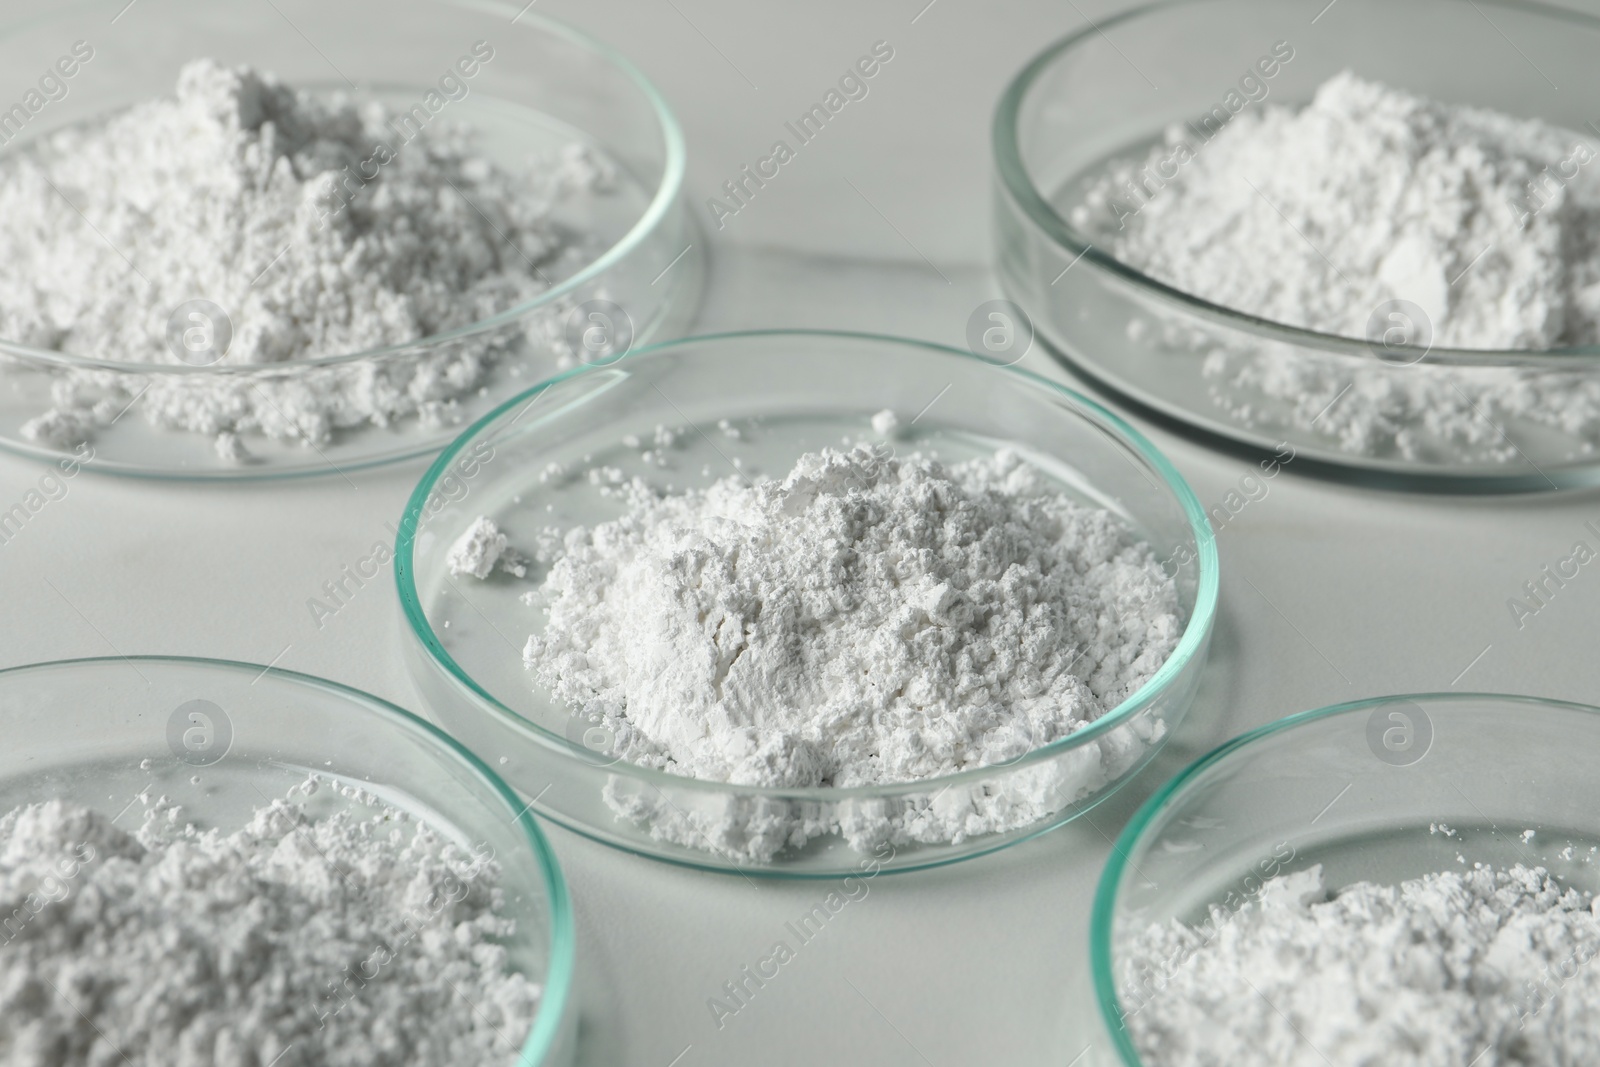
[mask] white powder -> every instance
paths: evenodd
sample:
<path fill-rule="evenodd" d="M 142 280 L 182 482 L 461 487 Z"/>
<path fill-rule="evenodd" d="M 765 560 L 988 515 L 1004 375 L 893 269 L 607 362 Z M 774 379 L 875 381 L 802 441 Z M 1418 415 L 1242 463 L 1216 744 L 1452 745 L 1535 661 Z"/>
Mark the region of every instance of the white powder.
<path fill-rule="evenodd" d="M 512 176 L 479 154 L 469 133 L 443 119 L 403 141 L 384 105 L 337 96 L 321 99 L 280 84 L 273 76 L 201 60 L 182 69 L 175 98 L 144 103 L 99 124 L 66 129 L 4 160 L 0 173 L 0 337 L 39 347 L 115 361 L 265 367 L 407 343 L 470 324 L 538 295 L 585 250 L 585 235 L 565 232 L 550 221 L 551 204 L 577 187 L 606 184 L 605 169 L 578 147 L 562 159 L 536 161 L 527 175 Z M 502 332 L 429 352 L 269 378 L 73 371 L 54 383 L 55 407 L 24 428 L 32 438 L 65 447 L 115 419 L 137 395 L 145 417 L 158 426 L 221 435 L 253 432 L 320 445 L 338 430 L 415 417 L 433 425 L 452 417 L 452 401 L 478 386 L 514 338 Z M 198 354 L 180 359 L 168 335 L 175 312 L 194 299 L 210 301 L 225 315 L 177 316 Z M 217 451 L 226 458 L 245 458 L 234 440 L 223 437 Z"/>
<path fill-rule="evenodd" d="M 486 580 L 497 567 L 516 577 L 524 577 L 526 573 L 526 561 L 517 551 L 509 547 L 506 536 L 491 519 L 479 515 L 447 553 L 446 564 L 452 576 L 468 574 L 479 580 Z"/>
<path fill-rule="evenodd" d="M 1112 246 L 1117 257 L 1186 292 L 1269 320 L 1364 339 L 1371 311 L 1390 299 L 1411 299 L 1429 315 L 1435 344 L 1446 347 L 1532 349 L 1600 342 L 1600 176 L 1582 167 L 1596 152 L 1588 136 L 1487 111 L 1439 104 L 1345 74 L 1329 79 L 1303 110 L 1276 106 L 1240 113 L 1166 186 L 1130 217 Z M 1579 151 L 1572 184 L 1554 186 L 1550 204 L 1532 212 L 1528 185 Z M 1108 196 L 1132 173 L 1131 163 L 1103 179 Z M 1081 217 L 1093 222 L 1098 215 L 1085 206 Z"/>
<path fill-rule="evenodd" d="M 12 1067 L 66 1067 L 158 1063 L 189 1067 L 375 1067 L 379 1065 L 512 1063 L 536 1012 L 541 990 L 510 969 L 503 942 L 513 923 L 497 915 L 502 894 L 493 857 L 468 853 L 367 796 L 370 816 L 347 811 L 314 821 L 283 800 L 257 810 L 245 828 L 231 834 L 195 830 L 169 802 L 147 803 L 142 829 L 126 834 L 103 815 L 58 801 L 18 808 L 0 817 L 0 914 L 11 918 L 0 926 L 0 1060 Z"/>
<path fill-rule="evenodd" d="M 749 484 L 730 476 L 705 489 L 660 496 L 637 480 L 629 488 L 629 512 L 617 520 L 566 532 L 538 596 L 549 620 L 528 642 L 523 658 L 542 688 L 612 732 L 622 758 L 696 778 L 760 786 L 855 786 L 920 780 L 1009 761 L 1091 723 L 1137 690 L 1160 668 L 1182 635 L 1181 611 L 1174 583 L 1123 521 L 1105 510 L 1075 504 L 1012 451 L 947 467 L 925 457 L 895 458 L 885 446 L 862 444 L 847 452 L 825 450 L 803 456 L 786 478 Z M 1011 791 L 962 788 L 904 810 L 866 805 L 849 817 L 764 810 L 698 820 L 685 812 L 629 810 L 659 833 L 762 860 L 817 833 L 842 832 L 858 845 L 887 839 L 947 841 L 1034 822 L 1112 777 L 1151 736 L 1086 746 L 1080 763 L 1028 770 Z"/>
<path fill-rule="evenodd" d="M 1540 349 L 1600 343 L 1600 170 L 1592 137 L 1534 121 L 1431 101 L 1344 74 L 1328 80 L 1304 109 L 1270 106 L 1238 114 L 1208 143 L 1198 144 L 1190 127 L 1175 127 L 1147 159 L 1113 165 L 1094 183 L 1072 217 L 1122 260 L 1159 280 L 1228 308 L 1316 331 L 1369 340 L 1397 321 L 1379 312 L 1388 301 L 1404 300 L 1421 309 L 1424 328 L 1406 335 L 1438 348 Z M 1505 461 L 1518 457 L 1492 423 L 1537 423 L 1570 434 L 1581 452 L 1600 442 L 1600 383 L 1591 377 L 1490 368 L 1390 367 L 1306 354 L 1277 344 L 1242 350 L 1223 344 L 1204 363 L 1217 402 L 1249 426 L 1285 416 L 1290 425 L 1327 434 L 1347 451 L 1418 459 L 1451 448 L 1471 458 Z M 1157 189 L 1139 173 L 1177 152 L 1177 176 Z M 1168 344 L 1216 345 L 1214 337 L 1187 338 L 1169 334 Z"/>
<path fill-rule="evenodd" d="M 1197 928 L 1178 923 L 1150 927 L 1130 945 L 1125 991 L 1128 1029 L 1146 1062 L 1164 1067 L 1321 1067 L 1369 1063 L 1405 1067 L 1559 1067 L 1600 1062 L 1600 974 L 1591 964 L 1600 951 L 1600 925 L 1591 896 L 1559 885 L 1543 869 L 1478 867 L 1470 871 L 1438 873 L 1392 886 L 1357 882 L 1328 899 L 1320 867 L 1274 879 L 1235 913 L 1213 908 L 1211 920 Z"/>

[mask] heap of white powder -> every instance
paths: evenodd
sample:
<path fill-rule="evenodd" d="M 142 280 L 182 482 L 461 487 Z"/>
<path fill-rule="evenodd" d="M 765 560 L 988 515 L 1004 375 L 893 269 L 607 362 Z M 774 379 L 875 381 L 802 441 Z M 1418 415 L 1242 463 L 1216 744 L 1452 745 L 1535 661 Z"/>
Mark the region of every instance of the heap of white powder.
<path fill-rule="evenodd" d="M 160 1063 L 183 1067 L 362 1067 L 513 1063 L 538 1008 L 540 988 L 509 968 L 504 941 L 513 927 L 499 915 L 498 865 L 451 845 L 431 830 L 366 797 L 375 813 L 360 817 L 352 810 L 315 820 L 283 800 L 260 809 L 238 832 L 197 831 L 172 804 L 147 798 L 144 825 L 131 835 L 100 813 L 58 801 L 21 807 L 0 817 L 0 959 L 0 1060 L 12 1067 L 62 1067 Z"/>
<path fill-rule="evenodd" d="M 1542 868 L 1479 866 L 1470 871 L 1437 873 L 1391 886 L 1357 882 L 1328 897 L 1320 867 L 1274 879 L 1235 913 L 1215 908 L 1210 921 L 1196 928 L 1178 922 L 1150 927 L 1129 946 L 1124 992 L 1127 1027 L 1145 1062 L 1162 1067 L 1317 1067 L 1364 1064 L 1398 1067 L 1560 1067 L 1600 1062 L 1600 974 L 1591 963 L 1600 953 L 1600 922 L 1592 896 L 1558 885 Z"/>
<path fill-rule="evenodd" d="M 1111 512 L 1075 503 L 1011 450 L 947 467 L 927 457 L 895 458 L 883 444 L 805 454 L 785 477 L 751 484 L 731 476 L 702 489 L 662 495 L 636 480 L 628 489 L 629 510 L 617 520 L 566 531 L 541 589 L 529 599 L 547 611 L 547 624 L 529 638 L 523 658 L 540 686 L 582 715 L 605 725 L 621 758 L 696 778 L 767 787 L 857 786 L 919 780 L 1006 762 L 1074 732 L 1131 696 L 1160 669 L 1182 635 L 1177 589 L 1148 546 Z M 1062 770 L 1023 797 L 953 789 L 940 807 L 871 815 L 845 833 L 855 839 L 950 840 L 1035 821 L 1119 773 L 1121 754 L 1088 749 L 1088 766 Z M 768 811 L 772 821 L 759 831 L 736 821 L 697 827 L 718 846 L 759 859 L 837 826 L 809 826 Z"/>
<path fill-rule="evenodd" d="M 1160 281 L 1224 306 L 1281 323 L 1367 340 L 1397 322 L 1379 310 L 1390 301 L 1405 301 L 1421 309 L 1423 327 L 1406 335 L 1439 348 L 1543 349 L 1600 343 L 1600 170 L 1590 165 L 1599 153 L 1591 136 L 1484 110 L 1441 104 L 1344 73 L 1325 82 L 1305 108 L 1270 106 L 1244 111 L 1204 143 L 1190 126 L 1175 126 L 1147 158 L 1114 164 L 1093 183 L 1072 219 L 1120 259 Z M 1458 448 L 1493 460 L 1517 458 L 1492 424 L 1527 420 L 1560 429 L 1586 450 L 1600 437 L 1600 382 L 1582 376 L 1417 366 L 1398 371 L 1269 346 L 1237 351 L 1225 343 L 1212 349 L 1205 366 L 1218 402 L 1248 424 L 1263 422 L 1274 409 L 1289 408 L 1291 425 L 1332 435 L 1344 450 L 1419 458 L 1430 448 Z"/>
<path fill-rule="evenodd" d="M 385 105 L 298 92 L 266 74 L 201 59 L 181 70 L 175 97 L 141 104 L 103 123 L 65 129 L 6 159 L 0 177 L 0 338 L 103 360 L 182 365 L 170 339 L 174 314 L 191 301 L 207 300 L 226 316 L 178 314 L 179 337 L 197 337 L 201 362 L 258 368 L 403 344 L 479 321 L 536 296 L 579 250 L 583 235 L 564 233 L 549 221 L 552 201 L 579 185 L 605 183 L 603 169 L 582 151 L 514 176 L 479 154 L 469 133 L 443 119 L 404 140 Z M 55 384 L 55 408 L 24 428 L 29 436 L 65 447 L 113 419 L 137 396 L 144 417 L 161 426 L 220 435 L 254 432 L 318 444 L 340 429 L 416 417 L 436 423 L 449 417 L 453 400 L 480 385 L 506 339 L 499 336 L 412 358 L 371 361 L 297 377 L 231 380 L 215 375 L 130 375 L 78 371 Z M 227 351 L 206 354 L 229 331 Z M 236 435 L 218 446 L 236 453 Z"/>

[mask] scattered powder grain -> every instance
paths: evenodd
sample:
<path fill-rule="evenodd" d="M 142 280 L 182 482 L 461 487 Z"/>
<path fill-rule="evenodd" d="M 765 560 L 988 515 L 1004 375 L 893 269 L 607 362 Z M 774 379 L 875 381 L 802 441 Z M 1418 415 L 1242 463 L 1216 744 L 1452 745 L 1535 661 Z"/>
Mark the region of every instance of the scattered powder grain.
<path fill-rule="evenodd" d="M 142 829 L 127 834 L 104 815 L 55 800 L 0 815 L 0 913 L 10 917 L 0 928 L 0 1060 L 10 1067 L 110 1067 L 115 1064 L 169 1064 L 178 1067 L 355 1067 L 513 1063 L 537 1009 L 541 989 L 508 968 L 505 940 L 512 922 L 497 915 L 501 897 L 493 856 L 471 854 L 367 796 L 376 814 L 357 816 L 355 808 L 313 821 L 297 806 L 280 800 L 258 810 L 235 834 L 195 830 L 172 804 L 147 797 Z"/>
<path fill-rule="evenodd" d="M 1421 310 L 1421 326 L 1405 335 L 1435 348 L 1544 349 L 1600 343 L 1600 170 L 1591 136 L 1493 112 L 1437 103 L 1344 73 L 1328 80 L 1304 108 L 1269 106 L 1240 113 L 1207 143 L 1198 143 L 1190 127 L 1174 127 L 1148 158 L 1112 165 L 1091 187 L 1072 218 L 1120 259 L 1165 283 L 1231 309 L 1321 332 L 1371 340 L 1397 321 L 1379 311 L 1388 301 L 1405 300 Z M 1168 344 L 1212 349 L 1205 366 L 1217 402 L 1246 424 L 1263 425 L 1274 419 L 1331 436 L 1345 451 L 1419 458 L 1441 450 L 1499 462 L 1518 458 L 1495 424 L 1519 433 L 1532 423 L 1570 435 L 1578 452 L 1600 444 L 1600 378 L 1494 368 L 1389 367 L 1370 361 L 1318 356 L 1263 342 L 1257 349 L 1168 331 Z M 1158 189 L 1135 189 L 1142 170 L 1178 152 L 1178 175 Z"/>
<path fill-rule="evenodd" d="M 486 580 L 497 567 L 516 577 L 525 577 L 527 563 L 517 551 L 509 547 L 507 537 L 491 519 L 481 516 L 473 522 L 447 553 L 446 564 L 452 576 L 470 575 L 478 580 Z"/>
<path fill-rule="evenodd" d="M 1196 928 L 1178 922 L 1150 927 L 1130 945 L 1124 997 L 1129 1031 L 1146 1062 L 1156 1067 L 1343 1067 L 1376 1063 L 1392 1067 L 1558 1067 L 1600 1062 L 1600 974 L 1591 963 L 1600 952 L 1600 922 L 1592 896 L 1557 884 L 1544 869 L 1479 867 L 1433 874 L 1393 886 L 1357 882 L 1329 898 L 1320 866 L 1272 880 L 1236 913 L 1214 908 L 1210 921 Z"/>
<path fill-rule="evenodd" d="M 857 786 L 919 780 L 1009 761 L 1089 724 L 1138 690 L 1165 662 L 1183 632 L 1177 590 L 1147 545 L 1111 512 L 1074 503 L 1011 450 L 947 467 L 925 457 L 896 458 L 882 443 L 805 454 L 786 477 L 751 484 L 732 476 L 703 489 L 661 496 L 638 480 L 629 486 L 629 512 L 617 520 L 565 532 L 541 589 L 529 599 L 547 612 L 547 624 L 529 638 L 523 658 L 540 687 L 609 731 L 621 758 L 695 778 L 765 787 Z M 859 846 L 886 840 L 950 841 L 1034 822 L 1119 774 L 1160 728 L 1145 723 L 1138 738 L 1112 731 L 1105 747 L 1086 746 L 1076 764 L 1027 769 L 1008 789 L 954 788 L 900 810 L 867 804 L 814 824 L 803 813 L 765 808 L 697 821 L 685 812 L 647 812 L 656 833 L 758 860 L 819 833 L 842 832 Z"/>
<path fill-rule="evenodd" d="M 561 230 L 550 220 L 551 205 L 576 188 L 604 186 L 610 179 L 597 160 L 580 148 L 515 176 L 478 154 L 470 132 L 444 119 L 402 141 L 384 104 L 338 96 L 322 98 L 283 85 L 270 75 L 200 59 L 182 68 L 174 97 L 141 104 L 102 123 L 64 129 L 5 159 L 0 175 L 0 336 L 23 344 L 109 361 L 273 369 L 295 361 L 404 344 L 473 323 L 536 296 L 587 250 L 584 235 Z M 481 386 L 494 363 L 517 338 L 503 332 L 455 343 L 423 355 L 227 380 L 215 374 L 147 375 L 81 369 L 62 375 L 54 386 L 55 407 L 24 428 L 35 439 L 66 447 L 119 416 L 137 395 L 143 416 L 158 426 L 218 435 L 218 454 L 243 459 L 236 435 L 253 432 L 320 445 L 338 430 L 414 418 L 436 425 L 452 417 L 452 401 Z M 175 350 L 169 332 L 181 306 L 207 300 L 224 314 L 177 315 L 183 349 Z"/>

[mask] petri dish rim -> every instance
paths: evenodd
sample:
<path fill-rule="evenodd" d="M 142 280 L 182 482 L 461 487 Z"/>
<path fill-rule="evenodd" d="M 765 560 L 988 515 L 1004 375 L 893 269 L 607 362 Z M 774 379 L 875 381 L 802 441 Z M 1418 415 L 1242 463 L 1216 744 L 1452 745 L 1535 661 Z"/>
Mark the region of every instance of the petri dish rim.
<path fill-rule="evenodd" d="M 323 691 L 341 700 L 356 702 L 383 717 L 393 719 L 395 726 L 464 765 L 486 783 L 507 806 L 539 865 L 550 910 L 550 957 L 538 1014 L 518 1055 L 516 1067 L 540 1067 L 558 1041 L 574 981 L 575 935 L 573 915 L 565 879 L 545 836 L 513 790 L 479 758 L 439 728 L 395 704 L 361 690 L 327 679 L 291 670 L 243 661 L 179 655 L 137 655 L 101 657 L 80 657 L 31 663 L 0 669 L 0 682 L 16 674 L 69 672 L 75 668 L 123 664 L 161 664 L 275 678 L 294 685 Z"/>
<path fill-rule="evenodd" d="M 1568 701 L 1520 695 L 1484 692 L 1429 692 L 1384 695 L 1345 702 L 1293 714 L 1256 728 L 1226 742 L 1203 755 L 1161 786 L 1136 812 L 1113 843 L 1092 902 L 1089 937 L 1090 975 L 1098 1016 L 1125 1067 L 1151 1067 L 1138 1054 L 1117 1013 L 1121 1003 L 1112 971 L 1111 952 L 1112 930 L 1117 893 L 1132 862 L 1130 857 L 1145 832 L 1188 785 L 1241 749 L 1314 721 L 1360 712 L 1399 701 L 1438 704 L 1484 700 L 1554 709 L 1600 716 L 1600 707 Z"/>
<path fill-rule="evenodd" d="M 549 749 L 577 759 L 589 750 L 524 718 L 483 689 L 448 653 L 427 619 L 414 580 L 415 537 L 421 513 L 436 484 L 463 449 L 500 417 L 546 390 L 574 378 L 625 369 L 630 362 L 693 345 L 736 344 L 747 339 L 782 337 L 847 340 L 912 347 L 981 364 L 1065 400 L 1077 413 L 1109 431 L 1159 477 L 1183 509 L 1198 548 L 1196 602 L 1178 645 L 1146 685 L 1082 730 L 1031 751 L 1006 766 L 1010 769 L 1046 761 L 1097 739 L 1158 699 L 1206 643 L 1215 617 L 1219 592 L 1218 557 L 1209 519 L 1186 479 L 1146 437 L 1110 409 L 1074 390 L 1027 370 L 996 366 L 971 353 L 934 342 L 856 331 L 797 329 L 765 329 L 700 335 L 649 345 L 608 364 L 573 368 L 511 397 L 469 427 L 437 456 L 407 501 L 395 545 L 395 581 L 407 627 L 428 655 L 491 713 L 520 734 Z M 921 793 L 930 787 L 980 782 L 993 774 L 993 767 L 981 767 L 934 778 L 885 785 L 795 788 L 737 785 L 690 778 L 619 761 L 611 770 L 659 786 L 692 786 L 706 791 L 804 802 L 808 800 L 834 802 Z"/>
<path fill-rule="evenodd" d="M 1070 261 L 1081 257 L 1086 263 L 1199 316 L 1269 339 L 1364 360 L 1372 359 L 1368 341 L 1294 326 L 1214 303 L 1155 279 L 1103 251 L 1054 209 L 1032 180 L 1022 159 L 1018 129 L 1022 108 L 1037 80 L 1062 56 L 1082 43 L 1098 39 L 1119 25 L 1159 16 L 1170 10 L 1211 4 L 1216 0 L 1157 0 L 1118 14 L 1054 41 L 1027 63 L 1001 93 L 991 126 L 991 147 L 1001 187 L 1034 226 L 1061 248 Z M 1431 347 L 1417 363 L 1474 367 L 1531 365 L 1558 368 L 1564 363 L 1600 357 L 1600 344 L 1539 350 L 1514 350 Z M 1600 36 L 1600 18 L 1533 0 L 1475 0 L 1482 5 L 1564 21 Z"/>
<path fill-rule="evenodd" d="M 439 7 L 468 9 L 500 16 L 518 16 L 513 21 L 566 40 L 599 56 L 619 71 L 635 86 L 654 114 L 663 143 L 664 161 L 661 178 L 648 205 L 626 234 L 594 260 L 556 286 L 496 315 L 411 341 L 365 350 L 265 364 L 199 367 L 176 364 L 106 360 L 37 348 L 0 338 L 0 353 L 15 359 L 44 366 L 144 374 L 156 374 L 215 379 L 336 366 L 357 361 L 379 359 L 445 344 L 498 328 L 556 301 L 602 274 L 630 255 L 671 211 L 682 192 L 687 166 L 687 147 L 681 125 L 657 87 L 621 52 L 566 22 L 524 10 L 519 17 L 517 6 L 500 0 L 428 0 Z M 107 6 L 107 0 L 79 0 L 73 5 L 51 8 L 48 13 L 10 21 L 0 29 L 1 37 L 81 11 Z"/>

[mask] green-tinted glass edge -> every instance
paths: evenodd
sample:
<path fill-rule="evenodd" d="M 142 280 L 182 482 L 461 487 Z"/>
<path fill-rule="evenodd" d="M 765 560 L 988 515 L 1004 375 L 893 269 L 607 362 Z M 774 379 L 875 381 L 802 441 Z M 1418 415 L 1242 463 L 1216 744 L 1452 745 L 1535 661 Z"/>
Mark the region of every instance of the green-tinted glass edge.
<path fill-rule="evenodd" d="M 687 163 L 686 141 L 679 121 L 656 86 L 621 52 L 564 21 L 530 11 L 499 0 L 431 0 L 440 6 L 471 9 L 511 17 L 510 23 L 525 23 L 590 50 L 618 70 L 639 90 L 656 117 L 664 148 L 662 175 L 650 203 L 627 233 L 595 260 L 566 280 L 499 314 L 454 329 L 404 343 L 350 353 L 292 361 L 283 364 L 200 368 L 169 364 L 133 363 L 92 359 L 0 340 L 0 351 L 18 359 L 44 365 L 109 371 L 125 374 L 199 374 L 222 378 L 260 373 L 263 368 L 320 368 L 369 359 L 378 359 L 460 339 L 500 327 L 549 304 L 605 272 L 629 255 L 671 210 L 682 193 Z M 55 9 L 46 14 L 18 20 L 0 29 L 1 33 L 42 25 L 72 12 Z M 79 10 L 115 5 L 114 0 L 87 0 L 74 6 Z"/>
<path fill-rule="evenodd" d="M 1016 128 L 1024 101 L 1037 79 L 1059 56 L 1081 43 L 1093 40 L 1109 40 L 1108 33 L 1118 26 L 1173 9 L 1211 3 L 1217 0 L 1163 0 L 1124 11 L 1052 42 L 1025 65 L 1006 86 L 997 102 L 991 126 L 990 150 L 1002 188 L 1029 221 L 1063 249 L 1069 260 L 1084 259 L 1091 265 L 1194 313 L 1287 343 L 1368 359 L 1372 351 L 1366 341 L 1291 326 L 1216 304 L 1166 284 L 1116 259 L 1081 235 L 1050 204 L 1033 183 L 1023 162 Z M 1600 356 L 1600 344 L 1543 350 L 1505 350 L 1430 348 L 1420 362 L 1474 366 L 1549 362 Z M 1563 20 L 1600 35 L 1600 19 L 1533 0 L 1476 0 L 1480 4 Z"/>
<path fill-rule="evenodd" d="M 857 331 L 768 329 L 719 333 L 672 340 L 648 346 L 604 365 L 574 368 L 546 380 L 503 402 L 478 420 L 446 447 L 424 474 L 405 505 L 395 546 L 395 576 L 398 595 L 411 634 L 447 674 L 520 732 L 530 731 L 548 746 L 577 753 L 587 751 L 575 743 L 536 726 L 498 701 L 456 664 L 429 625 L 415 588 L 413 560 L 416 529 L 423 509 L 436 484 L 464 448 L 503 415 L 547 389 L 579 376 L 612 372 L 636 360 L 689 345 L 781 337 L 861 341 L 921 348 L 972 361 L 1062 396 L 1111 430 L 1160 476 L 1181 505 L 1196 541 L 1198 574 L 1195 606 L 1177 647 L 1149 681 L 1135 693 L 1084 729 L 1041 747 L 1006 765 L 1008 770 L 1051 758 L 1100 737 L 1158 698 L 1207 641 L 1215 618 L 1219 587 L 1218 558 L 1209 519 L 1191 487 L 1173 465 L 1143 434 L 1101 404 L 1059 383 L 1019 368 L 997 366 L 963 350 L 932 342 Z M 991 778 L 997 768 L 983 767 L 933 779 L 875 787 L 788 789 L 778 787 L 740 786 L 691 779 L 628 764 L 628 774 L 664 786 L 692 782 L 696 788 L 778 798 L 833 801 L 925 791 L 933 783 L 945 785 Z"/>
<path fill-rule="evenodd" d="M 1227 741 L 1195 760 L 1156 791 L 1135 813 L 1114 843 L 1098 884 L 1091 909 L 1089 940 L 1089 965 L 1098 1014 L 1125 1067 L 1149 1067 L 1138 1054 L 1120 1018 L 1120 1002 L 1111 965 L 1111 940 L 1116 896 L 1140 838 L 1189 784 L 1238 750 L 1307 723 L 1402 701 L 1434 703 L 1457 701 L 1486 700 L 1560 708 L 1600 715 L 1600 708 L 1575 702 L 1510 694 L 1478 692 L 1429 692 L 1369 697 L 1292 714 L 1256 728 Z"/>
<path fill-rule="evenodd" d="M 82 657 L 31 663 L 0 669 L 0 676 L 63 668 L 140 663 L 164 663 L 236 671 L 258 679 L 269 675 L 363 703 L 379 713 L 398 717 L 403 728 L 413 730 L 438 743 L 483 779 L 507 806 L 523 833 L 540 867 L 550 908 L 550 954 L 539 1009 L 518 1058 L 517 1067 L 539 1067 L 558 1039 L 572 989 L 575 966 L 575 934 L 570 899 L 564 877 L 548 841 L 514 791 L 477 756 L 439 728 L 399 706 L 367 692 L 328 679 L 291 670 L 243 661 L 174 655 L 140 655 L 134 656 Z"/>

